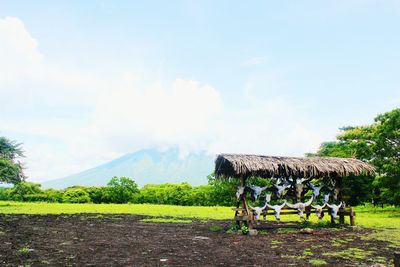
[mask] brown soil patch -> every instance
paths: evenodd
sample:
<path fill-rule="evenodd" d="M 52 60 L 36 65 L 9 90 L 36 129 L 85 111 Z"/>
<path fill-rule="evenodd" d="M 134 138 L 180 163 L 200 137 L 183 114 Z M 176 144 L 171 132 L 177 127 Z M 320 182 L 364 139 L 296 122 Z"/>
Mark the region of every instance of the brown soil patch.
<path fill-rule="evenodd" d="M 359 238 L 372 230 L 361 229 L 357 230 L 344 229 L 315 229 L 312 234 L 303 234 L 296 230 L 289 233 L 280 233 L 273 230 L 266 230 L 256 236 L 246 236 L 239 234 L 229 234 L 224 231 L 212 232 L 209 227 L 218 226 L 227 230 L 232 222 L 227 221 L 194 222 L 190 224 L 162 223 L 149 223 L 139 222 L 144 216 L 124 215 L 99 215 L 87 214 L 65 215 L 0 215 L 0 266 L 7 266 L 124 266 L 285 266 L 310 266 L 310 260 L 317 259 L 326 261 L 327 266 L 340 266 L 371 265 L 378 262 L 389 263 L 392 257 L 392 251 L 386 242 L 368 240 L 364 241 Z M 353 256 L 324 255 L 322 254 L 349 251 L 360 249 L 367 252 L 365 257 L 358 255 Z"/>

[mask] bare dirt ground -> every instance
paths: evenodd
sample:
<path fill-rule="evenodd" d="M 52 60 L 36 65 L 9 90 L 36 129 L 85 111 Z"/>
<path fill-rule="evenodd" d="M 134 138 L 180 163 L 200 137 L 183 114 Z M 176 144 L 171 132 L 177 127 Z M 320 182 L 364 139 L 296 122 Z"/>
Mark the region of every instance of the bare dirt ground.
<path fill-rule="evenodd" d="M 87 214 L 65 215 L 8 215 L 0 214 L 0 266 L 7 266 L 203 266 L 307 266 L 325 262 L 327 266 L 368 266 L 377 263 L 388 264 L 392 257 L 393 250 L 387 242 L 359 239 L 372 231 L 364 229 L 319 229 L 310 234 L 304 234 L 296 230 L 281 232 L 270 230 L 263 231 L 256 236 L 249 236 L 238 234 L 229 234 L 225 232 L 231 225 L 231 221 L 194 222 L 190 224 L 164 223 L 151 223 L 139 222 L 144 216 L 124 215 L 99 215 Z M 220 227 L 226 230 L 214 231 Z"/>

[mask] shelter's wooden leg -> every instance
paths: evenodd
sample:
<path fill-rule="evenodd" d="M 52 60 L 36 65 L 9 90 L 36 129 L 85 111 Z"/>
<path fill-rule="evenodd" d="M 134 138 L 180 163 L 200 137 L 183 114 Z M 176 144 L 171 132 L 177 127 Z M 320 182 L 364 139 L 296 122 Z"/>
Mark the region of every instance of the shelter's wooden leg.
<path fill-rule="evenodd" d="M 254 225 L 253 226 L 254 218 L 253 214 L 247 205 L 246 196 L 244 193 L 242 196 L 243 207 L 245 210 L 247 214 L 246 214 L 248 219 L 247 220 L 249 229 L 252 229 Z M 245 186 L 245 182 L 246 178 L 242 177 L 240 178 L 241 186 Z"/>
<path fill-rule="evenodd" d="M 340 224 L 344 224 L 345 222 L 345 215 L 344 214 L 345 210 L 343 209 L 342 208 L 341 213 L 339 216 L 339 222 Z"/>
<path fill-rule="evenodd" d="M 396 251 L 395 253 L 394 251 L 394 267 L 400 267 L 400 252 Z"/>
<path fill-rule="evenodd" d="M 355 226 L 355 212 L 354 212 L 352 207 L 350 207 L 350 224 L 351 226 Z"/>
<path fill-rule="evenodd" d="M 306 210 L 306 220 L 310 220 L 309 219 L 311 212 L 311 207 L 307 207 Z"/>
<path fill-rule="evenodd" d="M 248 220 L 248 225 L 249 229 L 253 229 L 253 223 L 254 221 L 253 214 L 250 210 L 247 204 L 246 198 L 247 197 L 243 196 L 243 204 L 244 208 L 246 211 L 248 219 L 247 222 Z"/>
<path fill-rule="evenodd" d="M 242 221 L 238 220 L 238 217 L 239 213 L 237 209 L 235 212 L 234 221 L 235 219 L 236 223 L 237 227 L 241 227 L 241 222 Z M 236 208 L 238 209 L 240 205 L 241 200 L 237 201 L 237 203 Z"/>
<path fill-rule="evenodd" d="M 237 202 L 236 207 L 235 216 L 236 224 L 239 229 L 243 226 L 243 218 L 248 215 L 247 212 L 247 208 L 246 206 L 244 193 Z M 244 186 L 245 182 L 243 178 L 241 178 L 240 181 L 241 186 Z M 239 211 L 237 210 L 240 206 L 242 204 L 243 211 L 240 212 L 240 217 L 239 215 Z"/>

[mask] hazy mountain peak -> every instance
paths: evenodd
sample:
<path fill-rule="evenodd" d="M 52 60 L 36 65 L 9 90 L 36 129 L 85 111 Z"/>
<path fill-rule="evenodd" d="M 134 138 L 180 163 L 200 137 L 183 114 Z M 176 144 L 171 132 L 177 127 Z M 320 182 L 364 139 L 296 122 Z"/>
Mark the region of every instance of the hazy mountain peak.
<path fill-rule="evenodd" d="M 144 149 L 131 153 L 129 153 L 114 160 L 90 169 L 63 178 L 47 181 L 42 183 L 42 188 L 63 188 L 74 185 L 91 185 L 95 186 L 106 185 L 109 180 L 114 176 L 126 176 L 135 180 L 138 185 L 168 183 L 188 182 L 194 185 L 204 184 L 207 183 L 206 177 L 213 171 L 214 163 L 214 157 L 204 152 L 188 154 L 185 158 L 180 157 L 179 149 L 171 149 L 161 152 L 155 149 Z"/>

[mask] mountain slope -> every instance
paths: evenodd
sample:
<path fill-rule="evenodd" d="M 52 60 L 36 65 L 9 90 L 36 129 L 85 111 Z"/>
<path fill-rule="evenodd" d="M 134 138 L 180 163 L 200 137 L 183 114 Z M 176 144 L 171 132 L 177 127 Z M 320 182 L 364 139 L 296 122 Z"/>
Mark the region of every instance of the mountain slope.
<path fill-rule="evenodd" d="M 205 184 L 207 181 L 206 176 L 213 172 L 214 160 L 213 156 L 204 153 L 194 154 L 189 154 L 185 159 L 179 159 L 179 152 L 176 148 L 165 152 L 160 152 L 156 150 L 148 149 L 128 154 L 109 162 L 88 170 L 62 178 L 43 182 L 42 188 L 63 188 L 75 185 L 96 186 L 105 185 L 114 176 L 126 176 L 132 178 L 140 187 L 146 184 L 175 183 L 182 182 L 188 182 L 193 185 Z"/>

